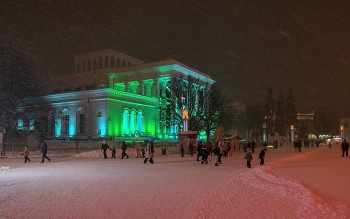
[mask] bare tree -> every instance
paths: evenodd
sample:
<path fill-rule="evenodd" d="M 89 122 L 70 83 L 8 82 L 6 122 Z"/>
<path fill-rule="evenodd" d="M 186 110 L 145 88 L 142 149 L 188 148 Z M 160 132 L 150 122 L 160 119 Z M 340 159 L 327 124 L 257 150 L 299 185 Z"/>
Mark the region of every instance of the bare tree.
<path fill-rule="evenodd" d="M 18 136 L 26 137 L 32 131 L 40 140 L 44 138 L 47 125 L 47 119 L 48 113 L 51 109 L 51 106 L 49 102 L 45 100 L 44 95 L 45 93 L 43 87 L 32 70 L 30 63 L 26 57 L 12 49 L 8 45 L 0 44 L 0 72 L 1 76 L 0 85 L 0 126 L 5 127 L 7 131 L 7 137 L 20 137 Z"/>
<path fill-rule="evenodd" d="M 221 92 L 218 86 L 215 84 L 209 88 L 205 93 L 204 102 L 202 113 L 202 128 L 206 133 L 207 139 L 209 139 L 210 134 L 217 128 L 221 126 L 225 129 L 233 127 L 235 110 L 231 103 Z"/>
<path fill-rule="evenodd" d="M 182 127 L 182 110 L 186 108 L 189 114 L 189 130 L 201 130 L 201 116 L 203 112 L 203 101 L 204 93 L 207 92 L 207 88 L 209 84 L 193 77 L 189 76 L 177 75 L 171 79 L 171 83 L 169 93 L 171 94 L 170 98 L 166 98 L 167 112 L 170 115 L 167 117 L 168 121 L 168 125 L 177 125 L 178 127 Z"/>

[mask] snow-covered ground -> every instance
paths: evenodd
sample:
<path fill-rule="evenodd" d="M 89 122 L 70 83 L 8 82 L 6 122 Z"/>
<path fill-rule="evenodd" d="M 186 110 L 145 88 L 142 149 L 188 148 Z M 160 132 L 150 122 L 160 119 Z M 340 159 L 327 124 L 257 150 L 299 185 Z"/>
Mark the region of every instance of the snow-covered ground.
<path fill-rule="evenodd" d="M 290 147 L 281 147 L 277 149 L 269 149 L 266 153 L 265 166 L 260 166 L 258 156 L 260 149 L 256 149 L 251 169 L 246 168 L 243 151 L 235 151 L 232 157 L 224 158 L 221 166 L 214 166 L 214 156 L 207 165 L 196 162 L 196 157 L 182 157 L 178 154 L 162 155 L 159 149 L 154 159 L 155 164 L 143 164 L 143 159 L 135 157 L 135 151 L 130 149 L 126 152 L 131 155 L 129 159 L 120 159 L 121 152 L 117 150 L 117 159 L 110 159 L 110 150 L 107 159 L 103 159 L 100 150 L 86 152 L 72 156 L 48 153 L 51 162 L 40 163 L 40 155 L 30 155 L 31 163 L 23 163 L 24 158 L 17 155 L 0 159 L 0 218 L 150 218 L 337 218 L 349 218 L 350 196 L 350 176 L 349 171 L 350 157 L 341 157 L 341 148 L 337 147 L 303 148 L 301 154 Z"/>

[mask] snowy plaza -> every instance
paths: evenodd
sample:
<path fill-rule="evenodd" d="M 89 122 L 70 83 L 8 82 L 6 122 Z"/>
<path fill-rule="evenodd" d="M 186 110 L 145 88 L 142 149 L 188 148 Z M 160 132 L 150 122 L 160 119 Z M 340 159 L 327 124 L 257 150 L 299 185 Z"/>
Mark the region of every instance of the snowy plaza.
<path fill-rule="evenodd" d="M 129 159 L 120 159 L 121 152 L 117 150 L 117 159 L 110 159 L 110 152 L 105 160 L 100 150 L 76 154 L 56 154 L 49 151 L 50 162 L 41 163 L 40 153 L 30 152 L 31 163 L 23 163 L 24 159 L 20 154 L 8 154 L 7 158 L 0 158 L 0 218 L 117 218 L 338 218 L 349 218 L 350 194 L 348 187 L 350 180 L 348 172 L 350 158 L 341 157 L 340 145 L 334 145 L 331 149 L 324 145 L 319 148 L 302 148 L 301 153 L 295 152 L 293 147 L 268 148 L 264 166 L 260 166 L 258 156 L 261 148 L 257 148 L 253 154 L 252 169 L 246 168 L 243 151 L 234 151 L 232 156 L 222 159 L 221 166 L 214 166 L 214 156 L 207 165 L 196 161 L 196 155 L 182 157 L 177 153 L 163 155 L 158 147 L 154 160 L 155 164 L 143 164 L 143 158 L 137 158 L 133 149 L 128 149 Z"/>

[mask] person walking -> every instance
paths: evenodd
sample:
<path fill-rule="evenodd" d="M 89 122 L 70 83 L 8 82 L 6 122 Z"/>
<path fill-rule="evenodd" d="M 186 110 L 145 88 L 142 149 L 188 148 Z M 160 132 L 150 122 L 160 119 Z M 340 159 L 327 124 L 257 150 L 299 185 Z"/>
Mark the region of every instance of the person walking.
<path fill-rule="evenodd" d="M 316 146 L 318 149 L 320 142 L 317 138 L 316 142 Z M 345 140 L 345 139 L 344 138 L 344 140 Z"/>
<path fill-rule="evenodd" d="M 23 156 L 24 154 L 25 159 L 24 163 L 27 163 L 27 161 L 30 162 L 31 161 L 29 157 L 29 149 L 27 145 L 26 147 L 25 145 L 24 150 L 21 156 Z"/>
<path fill-rule="evenodd" d="M 102 145 L 101 146 L 101 150 L 103 150 L 104 159 L 107 159 L 107 154 L 106 153 L 107 149 L 111 149 L 110 148 L 106 141 L 103 141 Z"/>
<path fill-rule="evenodd" d="M 112 152 L 111 160 L 113 158 L 116 158 L 116 150 L 114 146 L 112 149 L 110 149 Z"/>
<path fill-rule="evenodd" d="M 333 147 L 332 146 L 332 143 L 330 141 L 328 144 L 329 148 Z"/>
<path fill-rule="evenodd" d="M 182 143 L 181 146 L 181 157 L 184 157 L 184 147 Z"/>
<path fill-rule="evenodd" d="M 348 156 L 349 144 L 346 140 L 345 138 L 341 145 L 342 151 L 342 156 L 343 158 L 345 153 L 347 158 Z"/>
<path fill-rule="evenodd" d="M 193 151 L 194 147 L 192 142 L 190 142 L 189 145 L 189 151 L 192 158 L 193 155 Z"/>
<path fill-rule="evenodd" d="M 215 166 L 219 166 L 219 162 L 220 150 L 219 146 L 220 142 L 218 141 L 217 141 L 212 150 L 213 153 L 215 157 Z"/>
<path fill-rule="evenodd" d="M 222 145 L 222 156 L 226 158 L 227 158 L 228 154 L 228 149 L 227 144 L 225 141 Z"/>
<path fill-rule="evenodd" d="M 136 148 L 137 154 L 137 158 L 141 158 L 142 157 L 141 154 L 142 147 L 141 146 L 139 143 L 137 143 Z"/>
<path fill-rule="evenodd" d="M 41 145 L 42 160 L 41 163 L 44 163 L 44 160 L 45 158 L 49 160 L 50 163 L 51 159 L 48 157 L 47 156 L 47 148 L 48 150 L 47 144 L 43 141 Z"/>
<path fill-rule="evenodd" d="M 202 142 L 199 142 L 197 145 L 197 161 L 199 161 L 199 157 L 202 156 L 202 146 L 203 146 Z"/>
<path fill-rule="evenodd" d="M 153 160 L 154 154 L 153 141 L 149 142 L 148 141 L 146 148 L 146 157 L 144 161 L 145 165 L 147 162 L 148 161 L 153 164 L 154 164 L 154 161 Z"/>
<path fill-rule="evenodd" d="M 293 144 L 294 142 L 294 147 L 296 153 L 298 149 L 298 141 L 296 140 L 294 140 Z"/>
<path fill-rule="evenodd" d="M 122 148 L 122 155 L 121 159 L 124 159 L 125 155 L 126 156 L 128 160 L 129 157 L 126 153 L 127 146 L 124 140 L 122 143 L 121 150 Z"/>
<path fill-rule="evenodd" d="M 220 163 L 221 165 L 222 161 L 223 147 L 223 142 L 219 142 L 218 144 L 219 150 L 219 152 L 218 163 Z"/>
<path fill-rule="evenodd" d="M 256 144 L 254 140 L 251 140 L 251 151 L 253 155 L 255 151 Z"/>
<path fill-rule="evenodd" d="M 247 163 L 247 167 L 250 168 L 251 168 L 251 160 L 253 159 L 252 155 L 251 150 L 250 148 L 247 148 L 247 151 L 245 156 L 244 159 L 246 159 Z"/>
<path fill-rule="evenodd" d="M 297 142 L 298 151 L 301 152 L 302 144 L 301 140 L 299 139 Z"/>
<path fill-rule="evenodd" d="M 261 151 L 259 155 L 260 163 L 260 165 L 264 165 L 264 161 L 265 153 L 267 150 L 267 149 L 265 146 Z"/>
<path fill-rule="evenodd" d="M 208 162 L 208 156 L 209 152 L 207 147 L 205 143 L 202 145 L 201 153 L 202 157 L 201 164 L 205 163 L 206 165 Z"/>

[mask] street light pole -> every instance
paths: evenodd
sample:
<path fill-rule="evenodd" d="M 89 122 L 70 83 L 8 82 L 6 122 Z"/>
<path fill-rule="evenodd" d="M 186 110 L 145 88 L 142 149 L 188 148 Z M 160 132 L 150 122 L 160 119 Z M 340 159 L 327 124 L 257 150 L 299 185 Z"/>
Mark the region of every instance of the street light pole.
<path fill-rule="evenodd" d="M 4 127 L 0 126 L 0 148 L 1 156 L 5 156 L 5 153 L 3 145 L 3 136 L 6 132 Z"/>

